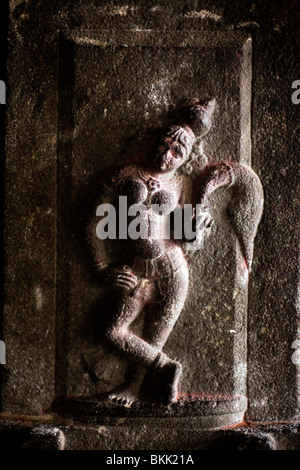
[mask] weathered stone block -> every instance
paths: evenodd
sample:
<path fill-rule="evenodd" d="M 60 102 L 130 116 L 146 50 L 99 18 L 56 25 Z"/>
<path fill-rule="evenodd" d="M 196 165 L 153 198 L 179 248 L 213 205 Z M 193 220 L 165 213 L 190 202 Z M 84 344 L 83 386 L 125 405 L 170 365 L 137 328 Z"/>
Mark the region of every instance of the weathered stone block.
<path fill-rule="evenodd" d="M 5 192 L 5 294 L 2 338 L 6 343 L 7 364 L 3 367 L 2 407 L 5 412 L 39 414 L 50 408 L 57 395 L 81 396 L 78 401 L 64 402 L 65 411 L 106 418 L 114 413 L 110 407 L 96 409 L 92 400 L 83 401 L 82 396 L 105 392 L 122 382 L 127 362 L 104 346 L 101 334 L 105 311 L 106 293 L 92 272 L 83 227 L 100 171 L 126 159 L 131 138 L 141 129 L 160 124 L 170 106 L 185 98 L 209 94 L 217 98 L 217 107 L 212 129 L 203 140 L 209 163 L 227 159 L 252 165 L 264 187 L 265 207 L 255 244 L 253 267 L 248 286 L 244 281 L 234 237 L 225 220 L 226 197 L 223 189 L 211 202 L 216 223 L 203 251 L 194 253 L 190 260 L 191 284 L 185 307 L 165 347 L 165 352 L 183 364 L 183 375 L 180 387 L 181 397 L 188 397 L 185 418 L 219 415 L 220 419 L 213 427 L 242 419 L 248 397 L 248 418 L 252 420 L 291 420 L 299 417 L 299 366 L 292 361 L 293 345 L 299 338 L 299 318 L 296 300 L 297 296 L 298 176 L 296 171 L 299 148 L 298 107 L 291 102 L 291 84 L 298 78 L 299 12 L 290 4 L 247 2 L 233 6 L 232 2 L 206 1 L 201 7 L 195 2 L 176 2 L 171 5 L 162 0 L 155 5 L 140 1 L 116 4 L 112 2 L 55 2 L 10 1 L 10 45 L 8 61 Z M 142 419 L 145 410 L 132 410 Z M 175 406 L 169 413 L 179 413 Z M 163 412 L 158 419 L 167 419 Z"/>

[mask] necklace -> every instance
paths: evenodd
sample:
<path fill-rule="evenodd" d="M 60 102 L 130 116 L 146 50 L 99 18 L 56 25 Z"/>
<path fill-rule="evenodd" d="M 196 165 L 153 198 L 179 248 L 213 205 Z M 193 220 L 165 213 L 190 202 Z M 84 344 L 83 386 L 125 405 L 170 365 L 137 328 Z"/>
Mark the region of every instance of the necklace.
<path fill-rule="evenodd" d="M 145 170 L 140 167 L 138 169 L 138 173 L 140 177 L 145 183 L 148 187 L 149 191 L 154 192 L 161 188 L 161 183 L 168 186 L 168 185 L 172 185 L 173 186 L 176 181 L 177 179 L 178 181 L 178 176 L 179 175 L 175 174 L 170 178 L 156 178 L 154 177 Z"/>

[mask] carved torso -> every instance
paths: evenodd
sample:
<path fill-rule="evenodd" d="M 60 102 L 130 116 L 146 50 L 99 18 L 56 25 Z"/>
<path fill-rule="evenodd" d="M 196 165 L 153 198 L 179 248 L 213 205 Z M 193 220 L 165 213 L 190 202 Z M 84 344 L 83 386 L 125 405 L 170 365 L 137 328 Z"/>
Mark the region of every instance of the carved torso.
<path fill-rule="evenodd" d="M 122 168 L 113 178 L 114 183 L 118 185 L 120 189 L 115 193 L 127 197 L 128 207 L 137 204 L 141 204 L 145 207 L 145 211 L 141 215 L 147 223 L 149 236 L 145 239 L 130 240 L 136 255 L 148 259 L 156 258 L 162 255 L 167 249 L 171 249 L 173 245 L 173 241 L 164 238 L 163 231 L 169 214 L 175 210 L 178 205 L 183 205 L 189 185 L 188 178 L 175 174 L 167 179 L 165 175 L 155 175 L 155 177 L 149 174 L 141 166 L 130 164 Z"/>

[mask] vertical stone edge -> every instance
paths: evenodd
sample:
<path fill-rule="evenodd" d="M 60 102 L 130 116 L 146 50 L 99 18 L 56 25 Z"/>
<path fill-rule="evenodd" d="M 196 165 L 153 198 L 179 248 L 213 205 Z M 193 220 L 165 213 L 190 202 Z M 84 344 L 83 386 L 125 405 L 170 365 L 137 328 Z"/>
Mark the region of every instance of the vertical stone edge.
<path fill-rule="evenodd" d="M 234 394 L 237 395 L 247 396 L 247 326 L 248 304 L 248 291 L 249 285 L 248 274 L 245 270 L 244 264 L 238 244 L 236 242 L 236 272 L 233 296 L 233 300 L 235 308 L 235 324 L 233 352 L 234 360 Z M 240 84 L 240 122 L 241 130 L 240 153 L 239 162 L 251 166 L 251 127 L 252 65 L 252 37 L 248 34 L 244 40 L 241 48 L 242 54 L 242 58 Z"/>
<path fill-rule="evenodd" d="M 243 62 L 241 70 L 240 91 L 241 115 L 241 134 L 240 157 L 240 162 L 251 166 L 251 118 L 252 96 L 252 37 L 250 36 L 245 38 L 242 48 L 243 56 Z"/>
<path fill-rule="evenodd" d="M 255 37 L 253 63 L 253 119 L 252 124 L 253 148 L 252 157 L 254 169 L 260 177 L 264 188 L 265 200 L 263 217 L 257 235 L 249 300 L 248 378 L 249 404 L 247 419 L 253 421 L 294 421 L 299 417 L 299 370 L 292 360 L 294 340 L 299 340 L 299 312 L 296 307 L 297 295 L 299 251 L 298 247 L 299 223 L 298 211 L 299 203 L 299 175 L 297 171 L 299 159 L 299 139 L 292 139 L 299 122 L 299 110 L 291 101 L 292 90 L 291 83 L 298 78 L 299 66 L 296 36 L 299 22 L 296 21 L 296 6 L 284 1 L 280 6 L 275 3 L 267 7 L 262 7 L 259 13 L 262 26 L 256 33 Z"/>
<path fill-rule="evenodd" d="M 8 85 L 9 91 L 7 103 L 6 171 L 5 195 L 6 193 L 4 246 L 6 258 L 4 279 L 5 297 L 3 317 L 3 334 L 6 344 L 7 354 L 2 399 L 2 410 L 7 413 L 40 414 L 46 411 L 51 404 L 54 394 L 54 336 L 55 292 L 55 258 L 56 244 L 55 221 L 56 151 L 57 144 L 56 61 L 55 32 L 51 24 L 52 6 L 47 6 L 50 11 L 44 12 L 45 6 L 10 2 L 10 24 L 9 35 L 10 51 L 8 59 Z M 41 13 L 46 21 L 39 22 Z"/>

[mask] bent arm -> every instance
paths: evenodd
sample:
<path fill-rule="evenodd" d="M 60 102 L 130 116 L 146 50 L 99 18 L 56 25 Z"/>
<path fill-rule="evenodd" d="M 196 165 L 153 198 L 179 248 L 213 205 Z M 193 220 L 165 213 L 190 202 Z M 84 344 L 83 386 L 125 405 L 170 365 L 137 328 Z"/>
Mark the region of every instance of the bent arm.
<path fill-rule="evenodd" d="M 106 177 L 101 179 L 98 189 L 96 197 L 94 198 L 91 216 L 87 225 L 87 239 L 96 270 L 100 272 L 110 266 L 111 262 L 109 254 L 109 240 L 105 240 L 99 233 L 99 229 L 101 222 L 107 215 L 107 209 L 111 207 L 112 210 L 115 211 L 115 203 L 121 191 L 123 182 L 123 168 L 117 168 L 109 173 Z"/>

